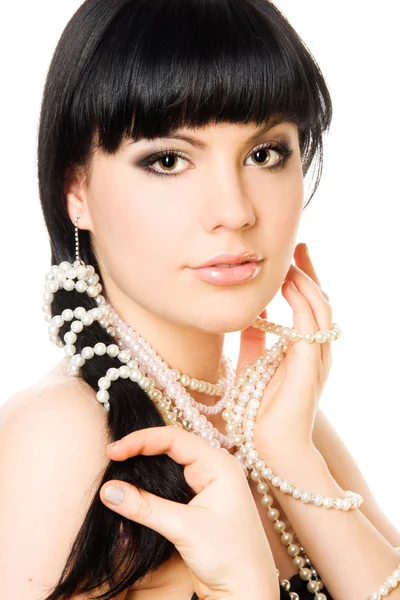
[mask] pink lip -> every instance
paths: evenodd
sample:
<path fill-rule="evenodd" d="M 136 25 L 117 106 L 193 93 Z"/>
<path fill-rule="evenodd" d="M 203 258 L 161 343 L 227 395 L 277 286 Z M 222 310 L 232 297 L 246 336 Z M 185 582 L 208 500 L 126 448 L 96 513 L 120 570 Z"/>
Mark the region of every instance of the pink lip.
<path fill-rule="evenodd" d="M 255 278 L 261 270 L 261 261 L 253 261 L 231 267 L 223 267 L 207 266 L 205 267 L 192 269 L 193 273 L 201 280 L 218 285 L 235 285 L 249 281 Z"/>
<path fill-rule="evenodd" d="M 259 262 L 262 260 L 258 253 L 252 250 L 248 250 L 236 255 L 232 254 L 220 254 L 214 257 L 208 261 L 194 268 L 198 269 L 206 267 L 214 266 L 218 264 L 238 264 L 246 262 Z"/>

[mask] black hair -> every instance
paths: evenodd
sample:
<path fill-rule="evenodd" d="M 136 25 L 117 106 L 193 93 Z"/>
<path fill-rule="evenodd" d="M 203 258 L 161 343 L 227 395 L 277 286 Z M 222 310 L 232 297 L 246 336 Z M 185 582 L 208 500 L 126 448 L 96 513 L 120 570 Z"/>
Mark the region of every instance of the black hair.
<path fill-rule="evenodd" d="M 329 129 L 332 117 L 332 105 L 327 85 L 312 54 L 281 12 L 267 0 L 86 0 L 75 13 L 64 30 L 54 53 L 46 80 L 41 110 L 38 141 L 38 170 L 40 199 L 50 240 L 52 265 L 74 260 L 73 225 L 67 213 L 63 189 L 65 174 L 70 166 L 88 164 L 96 140 L 97 147 L 107 153 L 114 153 L 124 139 L 165 137 L 175 129 L 222 122 L 259 124 L 273 119 L 288 120 L 297 125 L 304 177 L 316 160 L 316 182 L 310 200 L 318 185 L 322 169 L 322 135 Z M 187 504 L 194 495 L 183 477 L 183 469 L 167 455 L 149 457 L 137 456 L 122 462 L 109 462 L 72 547 L 59 582 L 45 600 L 69 599 L 76 593 L 99 592 L 94 598 L 111 599 L 163 564 L 172 554 L 174 546 L 157 532 L 122 517 L 104 505 L 99 496 L 100 487 L 109 479 L 120 479 L 165 498 Z M 109 440 L 115 440 L 136 429 L 165 425 L 164 421 L 155 404 L 137 383 L 118 380 L 113 384 L 107 421 Z M 118 359 L 106 355 L 87 361 L 80 371 L 80 378 L 96 392 L 98 379 L 112 366 L 120 366 Z M 88 310 L 97 306 L 96 301 L 85 294 L 60 290 L 54 297 L 51 315 L 60 315 L 64 309 L 82 306 Z M 76 349 L 99 342 L 114 343 L 116 339 L 96 321 L 77 336 Z M 80 230 L 80 254 L 85 263 L 93 265 L 102 282 L 100 270 L 92 246 L 89 232 Z M 60 331 L 61 341 L 67 329 L 65 325 Z"/>

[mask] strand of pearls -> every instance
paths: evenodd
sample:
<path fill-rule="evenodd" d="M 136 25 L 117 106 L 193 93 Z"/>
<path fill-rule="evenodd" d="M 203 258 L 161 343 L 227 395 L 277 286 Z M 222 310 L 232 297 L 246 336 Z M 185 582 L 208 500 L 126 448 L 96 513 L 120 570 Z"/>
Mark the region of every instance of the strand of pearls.
<path fill-rule="evenodd" d="M 147 376 L 150 373 L 157 373 L 161 367 L 163 373 L 169 373 L 172 382 L 181 385 L 189 390 L 203 392 L 207 385 L 216 388 L 216 393 L 210 394 L 217 396 L 223 394 L 221 399 L 213 406 L 208 406 L 198 402 L 193 401 L 192 405 L 200 412 L 206 415 L 215 415 L 222 411 L 229 396 L 234 383 L 235 373 L 230 359 L 225 354 L 222 358 L 222 369 L 225 374 L 225 382 L 224 389 L 217 384 L 208 384 L 201 380 L 192 378 L 188 375 L 182 375 L 179 370 L 170 368 L 164 361 L 160 361 L 156 352 L 142 337 L 125 323 L 118 315 L 110 304 L 104 303 L 107 310 L 108 333 L 121 342 L 121 347 L 129 349 L 133 357 L 136 358 L 145 371 Z M 159 362 L 160 367 L 154 365 Z M 179 408 L 183 408 L 187 405 L 183 405 Z M 179 388 L 180 394 L 183 390 Z"/>
<path fill-rule="evenodd" d="M 185 428 L 204 438 L 212 445 L 227 451 L 222 445 L 240 447 L 235 455 L 253 480 L 258 482 L 257 490 L 262 494 L 262 504 L 268 508 L 268 517 L 274 521 L 274 530 L 278 533 L 302 579 L 307 581 L 307 589 L 315 595 L 316 600 L 326 600 L 321 579 L 293 533 L 286 531 L 287 525 L 283 520 L 279 520 L 279 510 L 272 508 L 273 498 L 267 493 L 270 489 L 267 482 L 271 482 L 276 488 L 279 480 L 259 457 L 252 438 L 255 419 L 264 390 L 285 355 L 288 341 L 297 341 L 303 338 L 308 342 L 315 341 L 321 343 L 339 338 L 340 331 L 334 324 L 332 331 L 302 334 L 296 330 L 283 327 L 258 318 L 253 325 L 279 335 L 283 334 L 278 343 L 266 350 L 264 356 L 258 358 L 255 364 L 246 368 L 245 374 L 238 377 L 235 386 L 230 378 L 226 362 L 227 377 L 222 416 L 226 422 L 226 436 L 219 432 L 194 405 L 194 401 L 182 384 L 182 378 L 176 370 L 171 370 L 143 338 L 135 339 L 137 355 L 132 358 L 130 349 L 122 347 L 123 337 L 117 338 L 118 344 L 105 345 L 101 343 L 83 348 L 80 354 L 76 353 L 75 343 L 84 326 L 90 326 L 95 319 L 111 334 L 117 334 L 110 322 L 110 307 L 100 295 L 101 286 L 93 268 L 78 260 L 71 264 L 65 261 L 58 266 L 54 264 L 46 277 L 43 311 L 47 322 L 51 323 L 48 331 L 51 341 L 64 348 L 66 355 L 70 357 L 70 375 L 77 375 L 87 359 L 106 354 L 117 357 L 122 364 L 119 368 L 108 369 L 106 375 L 98 380 L 99 389 L 96 397 L 109 412 L 109 390 L 111 383 L 120 377 L 137 382 L 155 402 L 167 424 Z M 97 307 L 88 311 L 82 307 L 64 310 L 62 314 L 51 318 L 51 305 L 55 294 L 61 287 L 69 292 L 74 289 L 95 299 Z M 65 345 L 58 336 L 60 328 L 68 321 L 72 321 L 70 330 L 64 336 Z M 281 586 L 290 591 L 290 582 L 282 579 Z M 299 600 L 296 592 L 290 592 L 291 600 Z M 147 366 L 152 377 L 148 377 L 142 368 Z M 289 482 L 280 481 L 279 489 L 283 483 L 285 490 Z"/>

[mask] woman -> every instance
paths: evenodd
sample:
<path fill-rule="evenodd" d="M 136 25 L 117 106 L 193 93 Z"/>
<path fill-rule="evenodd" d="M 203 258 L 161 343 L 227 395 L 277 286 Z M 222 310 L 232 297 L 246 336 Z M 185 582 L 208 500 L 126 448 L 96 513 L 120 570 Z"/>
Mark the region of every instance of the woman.
<path fill-rule="evenodd" d="M 316 185 L 321 175 L 322 135 L 330 126 L 332 110 L 329 92 L 317 64 L 294 30 L 272 3 L 261 0 L 150 2 L 143 0 L 86 0 L 69 22 L 57 47 L 46 81 L 39 132 L 39 182 L 42 206 L 50 238 L 53 267 L 74 261 L 73 235 L 75 226 L 78 256 L 96 271 L 87 275 L 110 307 L 109 320 L 89 318 L 80 331 L 71 331 L 71 322 L 51 319 L 80 307 L 88 311 L 103 305 L 79 289 L 46 291 L 44 308 L 52 339 L 80 358 L 67 373 L 68 355 L 40 384 L 6 407 L 8 419 L 2 434 L 4 496 L 13 498 L 0 511 L 8 517 L 1 577 L 4 597 L 48 592 L 47 600 L 104 592 L 104 598 L 190 598 L 193 592 L 208 593 L 191 579 L 189 558 L 176 550 L 175 535 L 133 515 L 129 499 L 130 484 L 163 499 L 184 505 L 196 502 L 195 485 L 186 481 L 181 464 L 158 449 L 152 457 L 141 454 L 105 455 L 105 443 L 139 431 L 177 422 L 215 445 L 214 453 L 221 452 L 213 426 L 225 434 L 225 420 L 234 432 L 232 396 L 223 413 L 208 411 L 206 427 L 192 408 L 171 406 L 159 390 L 148 394 L 133 360 L 129 377 L 113 376 L 122 363 L 114 351 L 125 343 L 128 324 L 149 345 L 136 347 L 143 374 L 152 346 L 196 402 L 212 408 L 224 389 L 197 383 L 223 381 L 229 390 L 229 364 L 222 360 L 224 333 L 242 330 L 238 376 L 257 360 L 265 350 L 265 309 L 280 287 L 293 312 L 293 326 L 301 332 L 333 331 L 332 310 L 303 246 L 294 244 L 303 206 L 303 179 L 315 160 L 318 167 Z M 295 502 L 295 497 L 251 474 L 248 484 L 274 559 L 265 554 L 266 579 L 231 565 L 241 583 L 224 592 L 255 597 L 252 581 L 270 597 L 274 564 L 278 567 L 282 598 L 365 598 L 369 594 L 398 596 L 397 574 L 380 590 L 399 562 L 393 547 L 400 545 L 399 534 L 378 511 L 360 475 L 317 407 L 330 365 L 330 342 L 282 342 L 257 400 L 252 399 L 252 414 L 244 424 L 264 467 L 314 495 Z M 363 494 L 364 503 L 347 511 L 318 505 L 317 496 L 341 499 L 347 489 Z M 47 497 L 26 507 L 11 493 L 22 479 L 35 494 L 45 487 Z M 104 487 L 122 481 L 129 498 L 117 508 L 106 502 Z M 255 461 L 251 445 L 226 448 L 250 471 Z M 27 474 L 22 458 L 16 462 L 22 438 L 38 469 Z M 232 538 L 221 539 L 216 521 L 214 543 L 229 551 Z M 334 477 L 342 460 L 347 461 L 346 478 Z M 255 552 L 244 564 L 260 564 L 264 557 Z M 31 526 L 28 542 L 18 530 Z M 228 502 L 231 491 L 228 485 L 222 503 Z M 223 266 L 243 261 L 242 268 Z M 218 267 L 201 267 L 209 261 Z M 97 352 L 82 351 L 97 346 Z"/>

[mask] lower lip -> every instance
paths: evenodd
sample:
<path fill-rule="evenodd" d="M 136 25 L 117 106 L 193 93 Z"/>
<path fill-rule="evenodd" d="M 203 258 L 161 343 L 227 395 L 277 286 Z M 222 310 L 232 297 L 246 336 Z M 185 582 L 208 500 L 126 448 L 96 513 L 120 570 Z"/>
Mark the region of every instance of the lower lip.
<path fill-rule="evenodd" d="M 261 261 L 257 262 L 249 262 L 244 264 L 231 267 L 216 267 L 212 266 L 192 269 L 193 273 L 201 280 L 219 285 L 233 285 L 243 283 L 251 280 L 257 276 L 261 268 Z"/>

